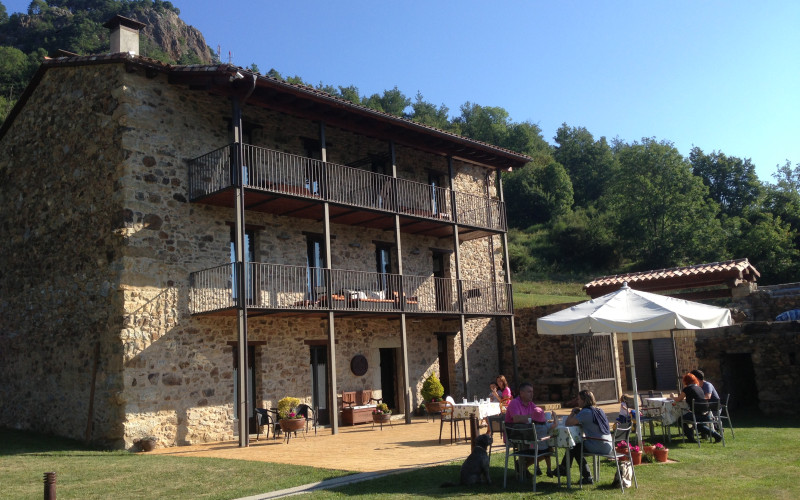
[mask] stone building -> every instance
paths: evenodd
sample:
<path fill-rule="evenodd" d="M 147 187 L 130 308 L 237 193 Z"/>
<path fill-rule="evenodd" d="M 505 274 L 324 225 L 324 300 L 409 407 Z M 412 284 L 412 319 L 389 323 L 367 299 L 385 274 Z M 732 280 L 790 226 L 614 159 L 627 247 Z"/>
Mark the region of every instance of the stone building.
<path fill-rule="evenodd" d="M 501 172 L 525 165 L 529 157 L 359 106 L 308 87 L 289 84 L 233 66 L 170 66 L 135 54 L 139 23 L 121 18 L 108 26 L 118 32 L 110 54 L 46 59 L 0 131 L 0 208 L 3 236 L 0 240 L 0 426 L 33 429 L 129 449 L 141 437 L 156 436 L 159 447 L 247 437 L 254 407 L 276 407 L 279 399 L 292 395 L 317 408 L 320 419 L 337 431 L 342 391 L 369 389 L 409 419 L 425 376 L 434 370 L 454 397 L 484 395 L 499 366 L 500 336 L 514 338 Z"/>

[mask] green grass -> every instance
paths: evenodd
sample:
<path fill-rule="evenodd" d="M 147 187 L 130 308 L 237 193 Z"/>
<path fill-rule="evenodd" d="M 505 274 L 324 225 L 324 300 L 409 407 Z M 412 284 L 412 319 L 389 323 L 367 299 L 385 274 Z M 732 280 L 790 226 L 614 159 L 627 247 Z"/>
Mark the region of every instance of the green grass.
<path fill-rule="evenodd" d="M 42 498 L 44 489 L 43 476 L 45 472 L 56 471 L 57 495 L 58 499 L 161 499 L 182 498 L 227 499 L 253 495 L 351 474 L 347 472 L 271 463 L 208 458 L 173 457 L 121 451 L 99 451 L 88 448 L 75 441 L 0 428 L 0 496 L 4 499 L 23 499 Z"/>
<path fill-rule="evenodd" d="M 571 490 L 556 487 L 555 480 L 542 476 L 538 482 L 537 495 L 546 498 L 645 498 L 651 499 L 676 498 L 794 499 L 798 497 L 797 479 L 800 475 L 800 453 L 796 450 L 800 434 L 796 419 L 755 417 L 737 419 L 734 413 L 735 440 L 726 432 L 727 446 L 723 448 L 722 444 L 703 444 L 699 450 L 696 444 L 683 443 L 675 438 L 670 446 L 669 458 L 677 463 L 657 464 L 645 464 L 635 467 L 639 488 L 627 490 L 623 497 L 618 489 L 610 486 L 615 473 L 611 464 L 601 465 L 600 480 L 594 485 L 578 490 L 577 485 Z M 353 497 L 397 499 L 427 497 L 439 498 L 485 496 L 500 499 L 527 498 L 531 496 L 531 482 L 518 483 L 510 472 L 508 489 L 502 489 L 503 471 L 503 455 L 494 455 L 491 471 L 493 484 L 473 488 L 451 487 L 442 489 L 441 484 L 446 481 L 458 482 L 460 463 L 430 468 L 351 485 L 332 491 L 319 491 L 312 495 L 314 499 Z M 573 465 L 573 478 L 578 479 L 577 465 Z"/>
<path fill-rule="evenodd" d="M 57 471 L 57 494 L 59 499 L 92 498 L 138 499 L 177 498 L 234 498 L 272 491 L 348 474 L 344 472 L 268 463 L 206 458 L 188 458 L 91 450 L 72 441 L 15 431 L 0 430 L 0 481 L 3 499 L 42 498 L 44 472 Z M 598 484 L 570 490 L 556 487 L 554 479 L 540 478 L 537 495 L 547 498 L 734 498 L 738 500 L 760 498 L 789 499 L 798 497 L 797 479 L 800 475 L 800 454 L 797 450 L 800 434 L 797 419 L 764 417 L 733 414 L 736 438 L 727 433 L 728 446 L 723 448 L 721 444 L 686 444 L 674 439 L 668 456 L 677 463 L 644 465 L 636 467 L 639 489 L 629 490 L 621 497 L 619 490 L 610 486 L 614 469 L 603 464 Z M 427 497 L 431 498 L 485 496 L 500 499 L 530 498 L 531 482 L 518 483 L 510 473 L 508 489 L 502 489 L 502 454 L 495 454 L 492 460 L 492 484 L 475 488 L 441 487 L 442 482 L 458 482 L 460 462 L 392 475 L 332 490 L 304 494 L 316 499 L 353 497 L 398 499 Z M 577 477 L 577 467 L 573 466 L 573 477 Z"/>
<path fill-rule="evenodd" d="M 578 302 L 586 301 L 590 297 L 581 289 L 585 283 L 581 282 L 561 281 L 548 281 L 513 281 L 514 304 L 516 308 L 521 308 L 563 303 Z"/>

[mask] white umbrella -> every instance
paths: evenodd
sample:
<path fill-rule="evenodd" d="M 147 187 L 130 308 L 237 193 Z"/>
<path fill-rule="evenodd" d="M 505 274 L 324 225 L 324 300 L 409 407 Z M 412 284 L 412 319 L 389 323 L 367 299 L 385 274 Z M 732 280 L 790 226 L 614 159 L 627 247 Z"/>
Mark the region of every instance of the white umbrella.
<path fill-rule="evenodd" d="M 632 334 L 646 332 L 676 329 L 704 329 L 732 325 L 731 312 L 727 309 L 645 292 L 635 290 L 628 287 L 626 282 L 619 290 L 543 317 L 537 320 L 538 333 L 546 335 L 569 335 L 593 333 L 628 333 L 629 353 L 637 423 L 637 438 L 641 443 L 641 429 L 635 366 L 632 346 L 633 340 Z"/>

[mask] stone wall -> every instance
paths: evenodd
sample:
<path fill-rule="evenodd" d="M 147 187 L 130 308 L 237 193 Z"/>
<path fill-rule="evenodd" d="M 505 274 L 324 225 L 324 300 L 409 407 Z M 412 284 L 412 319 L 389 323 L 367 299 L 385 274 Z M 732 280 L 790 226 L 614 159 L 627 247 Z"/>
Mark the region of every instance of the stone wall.
<path fill-rule="evenodd" d="M 533 383 L 535 400 L 540 402 L 549 401 L 551 397 L 549 379 L 569 378 L 574 379 L 576 371 L 575 355 L 572 337 L 539 335 L 536 326 L 536 319 L 569 307 L 574 304 L 549 305 L 515 310 L 515 321 L 519 371 L 519 380 L 513 381 L 513 366 L 510 333 L 508 326 L 503 329 L 502 371 L 512 387 L 513 395 L 518 395 L 517 388 L 522 381 Z M 560 400 L 567 400 L 576 393 L 576 383 L 565 382 Z"/>
<path fill-rule="evenodd" d="M 784 322 L 750 322 L 719 329 L 697 331 L 696 350 L 697 366 L 704 371 L 705 377 L 714 384 L 721 396 L 731 393 L 731 407 L 756 407 L 765 414 L 797 415 L 800 410 L 800 402 L 796 396 L 800 391 L 800 321 Z"/>
<path fill-rule="evenodd" d="M 122 65 L 51 69 L 44 75 L 26 105 L 0 141 L 0 213 L 2 217 L 0 299 L 0 425 L 24 429 L 33 429 L 80 439 L 86 437 L 92 386 L 94 382 L 93 438 L 107 443 L 121 436 L 121 423 L 124 418 L 116 399 L 122 386 L 122 347 L 118 339 L 124 300 L 119 281 L 124 251 L 124 239 L 115 232 L 122 207 L 117 179 L 123 174 L 122 125 L 125 106 L 118 90 L 126 72 Z"/>

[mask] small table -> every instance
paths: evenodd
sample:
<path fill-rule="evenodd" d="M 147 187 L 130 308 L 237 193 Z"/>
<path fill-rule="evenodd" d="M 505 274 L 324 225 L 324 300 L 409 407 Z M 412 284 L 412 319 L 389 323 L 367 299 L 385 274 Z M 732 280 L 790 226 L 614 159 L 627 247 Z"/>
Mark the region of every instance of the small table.
<path fill-rule="evenodd" d="M 648 405 L 648 409 L 645 413 L 651 417 L 660 419 L 664 430 L 664 435 L 669 443 L 670 440 L 669 426 L 673 425 L 680 421 L 683 414 L 689 411 L 688 406 L 685 401 L 676 402 L 669 398 L 643 398 Z"/>
<path fill-rule="evenodd" d="M 555 429 L 551 429 L 551 439 L 549 443 L 551 446 L 555 446 L 559 448 L 565 448 L 567 469 L 567 487 L 571 488 L 570 450 L 578 443 L 583 442 L 583 430 L 581 426 L 566 426 L 560 423 Z M 557 468 L 560 465 L 556 464 Z"/>
<path fill-rule="evenodd" d="M 455 419 L 468 419 L 470 415 L 474 415 L 479 421 L 489 416 L 497 415 L 501 413 L 500 403 L 496 402 L 468 402 L 464 403 L 454 404 L 453 417 Z"/>

